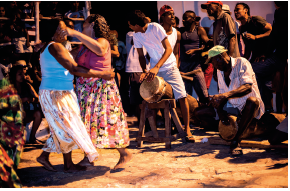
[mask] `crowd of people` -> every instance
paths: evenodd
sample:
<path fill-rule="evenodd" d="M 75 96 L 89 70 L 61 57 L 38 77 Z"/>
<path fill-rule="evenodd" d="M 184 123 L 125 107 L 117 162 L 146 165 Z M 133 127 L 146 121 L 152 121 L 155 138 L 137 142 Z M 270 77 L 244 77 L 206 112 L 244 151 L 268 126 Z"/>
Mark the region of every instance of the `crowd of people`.
<path fill-rule="evenodd" d="M 236 116 L 238 129 L 230 144 L 230 154 L 239 155 L 243 153 L 239 146 L 243 134 L 251 124 L 257 124 L 273 112 L 272 95 L 276 92 L 276 109 L 278 113 L 288 112 L 288 6 L 287 2 L 275 1 L 274 23 L 268 23 L 262 16 L 250 16 L 250 7 L 245 3 L 237 3 L 234 10 L 235 21 L 228 5 L 220 1 L 210 1 L 201 5 L 201 9 L 206 9 L 209 16 L 215 19 L 210 27 L 200 27 L 200 17 L 190 10 L 185 11 L 182 18 L 182 27 L 171 6 L 165 5 L 160 8 L 160 23 L 153 22 L 138 9 L 127 14 L 129 31 L 126 36 L 126 42 L 118 41 L 118 31 L 111 30 L 105 18 L 98 14 L 92 14 L 83 21 L 75 21 L 70 18 L 84 18 L 79 2 L 70 2 L 70 8 L 57 2 L 40 2 L 40 18 L 48 17 L 52 19 L 40 21 L 40 40 L 32 50 L 27 28 L 32 27 L 21 20 L 34 17 L 34 2 L 13 2 L 0 5 L 0 43 L 12 42 L 10 46 L 0 46 L 0 116 L 0 187 L 22 187 L 16 172 L 22 150 L 25 143 L 36 144 L 44 144 L 36 138 L 36 133 L 44 117 L 49 125 L 50 136 L 44 145 L 43 151 L 37 160 L 46 170 L 56 171 L 49 161 L 49 153 L 55 152 L 64 154 L 64 172 L 74 172 L 86 170 L 86 165 L 92 165 L 99 155 L 96 149 L 116 148 L 120 154 L 120 158 L 114 169 L 122 168 L 133 156 L 127 148 L 130 144 L 129 133 L 126 117 L 134 115 L 140 120 L 140 105 L 143 100 L 138 91 L 143 80 L 151 81 L 157 76 L 161 77 L 172 87 L 174 98 L 180 105 L 185 133 L 185 141 L 194 143 L 195 139 L 190 126 L 190 116 L 187 95 L 192 95 L 192 90 L 196 92 L 199 105 L 194 112 L 194 123 L 206 129 L 218 129 L 219 124 L 228 125 L 233 122 L 231 116 Z M 267 131 L 270 144 L 278 144 L 288 139 L 288 128 L 280 129 L 275 126 Z M 72 163 L 71 151 L 78 148 L 84 152 L 84 159 L 77 164 Z M 217 81 L 219 94 L 212 95 L 208 93 L 212 78 Z M 25 126 L 32 121 L 32 128 L 27 141 Z M 9 20 L 1 19 L 6 16 Z"/>

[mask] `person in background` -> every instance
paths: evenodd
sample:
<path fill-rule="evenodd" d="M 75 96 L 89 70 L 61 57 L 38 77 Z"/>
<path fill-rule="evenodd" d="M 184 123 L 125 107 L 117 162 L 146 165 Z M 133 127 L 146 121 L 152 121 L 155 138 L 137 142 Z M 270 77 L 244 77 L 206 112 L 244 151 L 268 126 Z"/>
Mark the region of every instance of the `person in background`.
<path fill-rule="evenodd" d="M 17 93 L 20 97 L 22 102 L 25 113 L 24 118 L 24 125 L 29 122 L 33 121 L 33 123 L 31 133 L 28 142 L 32 144 L 42 144 L 42 142 L 38 140 L 37 140 L 35 136 L 38 129 L 42 120 L 42 113 L 39 106 L 38 94 L 36 93 L 34 89 L 30 84 L 25 81 L 24 76 L 24 67 L 21 65 L 14 65 L 10 71 L 9 76 L 10 81 L 14 86 L 17 91 Z"/>
<path fill-rule="evenodd" d="M 200 20 L 200 17 L 196 17 L 196 15 L 193 11 L 187 10 L 183 15 L 183 25 L 185 26 L 180 28 L 181 35 L 180 48 L 180 64 L 179 68 L 181 75 L 188 72 L 195 71 L 197 73 L 190 75 L 190 77 L 193 77 L 193 82 L 185 79 L 183 80 L 185 85 L 186 92 L 190 95 L 192 95 L 193 88 L 195 90 L 197 95 L 199 98 L 199 102 L 203 104 L 207 104 L 209 100 L 209 97 L 203 71 L 201 69 L 201 64 L 204 64 L 205 60 L 202 58 L 201 54 L 209 40 L 207 36 L 206 31 L 201 27 L 196 26 L 196 20 Z"/>
<path fill-rule="evenodd" d="M 27 62 L 25 63 L 30 63 L 31 56 L 33 51 L 31 44 L 30 46 L 30 41 L 28 31 L 25 25 L 25 22 L 21 20 L 21 13 L 22 12 L 18 11 L 11 20 L 10 29 L 12 41 L 15 47 L 14 51 L 14 55 L 16 58 L 17 56 L 19 60 L 24 60 Z"/>
<path fill-rule="evenodd" d="M 223 11 L 222 10 L 223 3 L 220 1 L 208 1 L 207 3 L 203 4 L 201 4 L 201 8 L 207 10 L 208 15 L 214 17 L 215 21 L 213 24 L 213 40 L 214 46 L 219 45 L 221 45 L 228 49 L 228 54 L 232 57 L 238 57 L 240 56 L 239 51 L 237 39 L 237 34 L 235 22 L 231 16 Z"/>
<path fill-rule="evenodd" d="M 35 10 L 34 7 L 34 2 L 32 1 L 28 1 L 30 2 L 26 2 L 23 6 L 23 10 L 22 8 L 23 17 L 21 17 L 25 19 L 29 19 L 33 17 L 34 17 Z"/>
<path fill-rule="evenodd" d="M 250 8 L 247 4 L 243 3 L 237 3 L 235 7 L 235 18 L 241 22 L 240 31 L 243 37 L 243 40 L 245 44 L 245 52 L 244 57 L 250 61 L 252 65 L 256 65 L 253 68 L 255 73 L 260 73 L 259 69 L 260 67 L 259 61 L 264 62 L 267 52 L 267 45 L 269 42 L 269 37 L 271 33 L 272 27 L 263 17 L 259 16 L 251 16 L 250 12 Z M 266 112 L 273 112 L 272 102 L 271 101 L 273 97 L 272 93 L 271 84 L 269 85 L 265 82 L 262 83 L 259 78 L 257 78 L 259 88 L 264 104 L 265 102 Z"/>
<path fill-rule="evenodd" d="M 21 182 L 16 172 L 17 168 L 19 164 L 25 141 L 26 136 L 25 127 L 23 123 L 23 118 L 24 112 L 21 100 L 14 86 L 10 82 L 8 77 L 4 78 L 1 71 L 0 72 L 0 129 L 2 133 L 0 133 L 0 188 L 21 188 L 22 186 Z"/>
<path fill-rule="evenodd" d="M 65 13 L 64 18 L 84 18 L 83 14 L 83 10 L 79 10 L 79 4 L 81 4 L 77 1 L 72 1 L 74 2 L 70 2 L 71 7 L 71 11 L 70 9 L 69 11 Z M 82 28 L 83 21 L 74 21 L 74 30 L 76 30 L 80 32 L 82 32 L 83 29 Z M 70 41 L 73 42 L 81 42 L 76 38 L 71 38 Z"/>
<path fill-rule="evenodd" d="M 239 28 L 240 24 L 239 22 L 235 21 L 237 34 L 238 43 L 240 55 L 242 57 L 244 57 L 245 50 L 245 46 L 241 35 L 240 34 Z M 230 8 L 227 4 L 223 4 L 222 9 L 224 12 L 230 14 L 228 15 L 232 15 L 232 11 L 231 13 Z"/>
<path fill-rule="evenodd" d="M 49 17 L 54 19 L 55 18 L 62 19 L 63 17 L 63 8 L 58 1 L 54 1 L 50 2 L 42 2 L 44 3 L 43 6 L 46 6 L 42 8 L 39 14 L 40 20 L 43 17 Z"/>
<path fill-rule="evenodd" d="M 0 17 L 6 17 L 6 13 L 5 15 L 6 11 L 5 13 L 5 8 L 2 4 L 0 7 Z"/>
<path fill-rule="evenodd" d="M 5 15 L 7 18 L 14 19 L 15 15 L 16 14 L 18 10 L 18 6 L 16 1 L 9 1 L 11 2 L 7 2 L 7 4 L 5 8 Z"/>
<path fill-rule="evenodd" d="M 174 21 L 173 27 L 177 29 L 178 31 L 179 29 L 179 23 L 180 21 L 178 17 L 176 15 L 175 18 L 175 23 Z"/>

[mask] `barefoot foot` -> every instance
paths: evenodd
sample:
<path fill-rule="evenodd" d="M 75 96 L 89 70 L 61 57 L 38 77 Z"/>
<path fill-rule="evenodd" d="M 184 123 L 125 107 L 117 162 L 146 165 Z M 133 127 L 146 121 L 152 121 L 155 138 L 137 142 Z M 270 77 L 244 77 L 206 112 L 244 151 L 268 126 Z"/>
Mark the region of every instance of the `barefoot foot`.
<path fill-rule="evenodd" d="M 56 168 L 55 170 L 54 168 L 48 160 L 40 157 L 39 157 L 36 159 L 38 163 L 42 164 L 45 169 L 49 171 L 57 172 Z"/>
<path fill-rule="evenodd" d="M 121 154 L 120 152 L 120 158 L 118 162 L 114 168 L 113 169 L 115 170 L 121 168 L 132 159 L 133 156 L 132 155 L 128 150 L 125 151 Z"/>
<path fill-rule="evenodd" d="M 94 163 L 89 161 L 90 160 L 86 157 L 84 157 L 84 159 L 79 162 L 78 165 L 85 166 L 94 166 Z"/>
<path fill-rule="evenodd" d="M 70 173 L 82 171 L 84 171 L 88 168 L 86 166 L 82 166 L 78 164 L 73 164 L 69 167 L 64 167 L 64 172 L 66 173 Z"/>

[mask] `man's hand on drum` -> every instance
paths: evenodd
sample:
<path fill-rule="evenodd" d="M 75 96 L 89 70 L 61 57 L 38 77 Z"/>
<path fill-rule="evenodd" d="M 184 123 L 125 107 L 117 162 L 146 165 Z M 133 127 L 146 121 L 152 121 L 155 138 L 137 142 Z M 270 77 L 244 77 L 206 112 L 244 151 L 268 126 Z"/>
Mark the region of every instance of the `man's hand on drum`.
<path fill-rule="evenodd" d="M 228 98 L 227 94 L 223 93 L 225 94 L 217 94 L 213 96 L 209 96 L 210 98 L 209 106 L 210 105 L 211 105 L 215 108 L 217 109 L 222 108 L 223 108 L 223 106 L 227 103 L 228 99 Z"/>
<path fill-rule="evenodd" d="M 142 83 L 144 79 L 145 80 L 146 79 L 149 73 L 147 72 L 143 72 L 140 76 L 140 80 L 139 78 L 140 83 Z"/>
<path fill-rule="evenodd" d="M 223 111 L 225 110 L 219 109 L 217 111 L 219 118 L 224 125 L 230 125 L 229 118 L 227 112 Z"/>
<path fill-rule="evenodd" d="M 147 78 L 147 82 L 151 82 L 155 77 L 159 71 L 159 69 L 155 67 L 153 67 L 148 73 L 146 80 Z"/>

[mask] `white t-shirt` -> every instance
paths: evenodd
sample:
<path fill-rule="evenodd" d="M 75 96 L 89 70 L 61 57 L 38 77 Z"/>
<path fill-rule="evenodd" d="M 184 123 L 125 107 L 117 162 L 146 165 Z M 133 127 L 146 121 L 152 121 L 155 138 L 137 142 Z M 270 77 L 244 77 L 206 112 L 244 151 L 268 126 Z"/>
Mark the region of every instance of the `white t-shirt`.
<path fill-rule="evenodd" d="M 176 45 L 177 37 L 177 31 L 173 26 L 172 29 L 173 30 L 171 34 L 167 37 L 172 48 L 173 51 L 175 46 Z"/>
<path fill-rule="evenodd" d="M 126 72 L 128 73 L 139 72 L 143 72 L 143 71 L 140 64 L 139 60 L 139 56 L 136 48 L 131 43 L 132 39 L 133 41 L 133 36 L 134 32 L 131 31 L 126 34 L 126 47 L 127 53 L 126 68 Z M 148 72 L 150 68 L 150 64 L 146 58 L 146 69 Z M 147 53 L 146 49 L 143 46 L 143 51 L 145 56 Z"/>
<path fill-rule="evenodd" d="M 165 51 L 161 42 L 163 39 L 167 37 L 166 33 L 162 26 L 157 23 L 153 22 L 148 24 L 147 30 L 143 33 L 139 32 L 134 34 L 133 36 L 134 44 L 135 48 L 142 48 L 143 45 L 149 54 L 150 58 L 150 68 L 152 69 L 158 62 L 161 58 L 163 54 Z M 172 51 L 171 55 L 169 57 L 165 62 L 161 68 L 160 67 L 159 71 L 165 71 L 175 66 L 176 66 L 176 59 Z"/>

